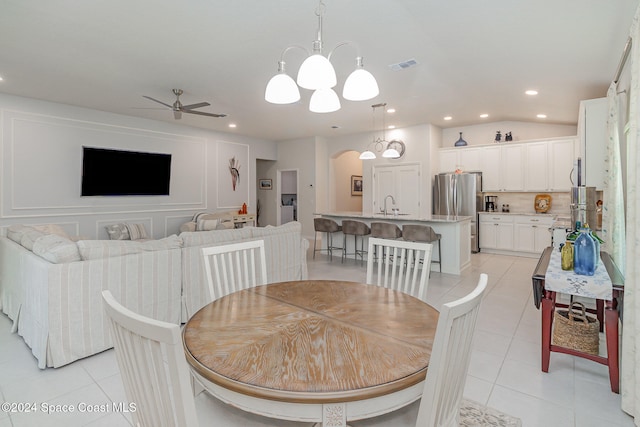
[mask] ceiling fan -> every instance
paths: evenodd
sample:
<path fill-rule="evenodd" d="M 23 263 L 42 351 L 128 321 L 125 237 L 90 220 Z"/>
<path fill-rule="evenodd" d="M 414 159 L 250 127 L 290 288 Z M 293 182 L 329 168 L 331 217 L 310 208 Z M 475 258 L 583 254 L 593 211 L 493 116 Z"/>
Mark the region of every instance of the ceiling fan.
<path fill-rule="evenodd" d="M 196 111 L 193 109 L 209 106 L 210 104 L 206 102 L 196 103 L 197 104 L 184 105 L 181 103 L 179 98 L 183 93 L 183 89 L 174 89 L 172 90 L 176 97 L 176 101 L 171 105 L 148 96 L 143 95 L 143 97 L 165 106 L 173 110 L 175 119 L 181 119 L 183 113 L 193 114 L 219 118 L 226 117 L 226 114 L 219 114 Z"/>

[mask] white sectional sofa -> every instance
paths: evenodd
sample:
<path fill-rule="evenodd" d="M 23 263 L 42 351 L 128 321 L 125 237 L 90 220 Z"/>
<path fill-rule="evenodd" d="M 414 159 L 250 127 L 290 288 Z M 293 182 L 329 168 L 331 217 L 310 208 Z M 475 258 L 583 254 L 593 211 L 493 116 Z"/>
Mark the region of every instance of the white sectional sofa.
<path fill-rule="evenodd" d="M 7 235 L 0 237 L 0 308 L 13 322 L 13 328 L 31 348 L 40 368 L 61 366 L 111 348 L 112 343 L 102 304 L 101 291 L 108 288 L 124 306 L 145 316 L 174 323 L 184 322 L 208 301 L 202 270 L 201 247 L 254 239 L 265 239 L 268 282 L 307 279 L 306 254 L 309 242 L 301 237 L 301 224 L 296 222 L 277 227 L 249 228 L 181 233 L 164 239 L 141 242 L 114 240 L 85 240 L 74 242 L 65 237 L 22 226 L 10 226 Z"/>

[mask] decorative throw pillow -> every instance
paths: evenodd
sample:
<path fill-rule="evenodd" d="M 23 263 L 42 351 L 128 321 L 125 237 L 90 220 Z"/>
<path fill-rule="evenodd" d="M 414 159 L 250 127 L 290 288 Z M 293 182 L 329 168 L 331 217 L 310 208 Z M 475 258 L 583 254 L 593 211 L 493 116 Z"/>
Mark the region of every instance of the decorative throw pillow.
<path fill-rule="evenodd" d="M 110 225 L 105 227 L 109 236 L 109 240 L 131 240 L 131 239 L 127 225 L 123 223 L 118 223 L 120 224 L 116 224 Z"/>
<path fill-rule="evenodd" d="M 197 222 L 196 231 L 208 231 L 217 229 L 218 221 L 217 219 L 207 220 L 202 219 Z"/>
<path fill-rule="evenodd" d="M 41 231 L 46 234 L 53 234 L 66 238 L 70 237 L 68 235 L 62 227 L 56 224 L 46 224 L 42 225 L 37 225 L 31 226 L 35 229 Z"/>
<path fill-rule="evenodd" d="M 135 224 L 131 223 L 127 223 L 126 226 L 128 230 L 129 234 L 131 240 L 150 239 L 143 224 L 139 223 Z"/>
<path fill-rule="evenodd" d="M 21 245 L 27 249 L 33 251 L 33 246 L 36 240 L 46 234 L 36 229 L 31 228 L 23 234 L 21 241 Z"/>

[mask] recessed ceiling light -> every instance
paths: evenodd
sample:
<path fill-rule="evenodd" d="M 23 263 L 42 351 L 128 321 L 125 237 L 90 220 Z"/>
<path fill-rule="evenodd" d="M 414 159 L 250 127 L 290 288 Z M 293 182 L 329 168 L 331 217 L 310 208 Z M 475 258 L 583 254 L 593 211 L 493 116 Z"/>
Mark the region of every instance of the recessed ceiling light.
<path fill-rule="evenodd" d="M 390 125 L 389 124 L 388 129 L 394 129 L 397 127 L 394 125 Z"/>
<path fill-rule="evenodd" d="M 396 111 L 396 109 L 394 108 L 390 108 L 386 110 L 388 114 L 389 113 L 395 113 Z"/>
<path fill-rule="evenodd" d="M 0 81 L 3 81 L 3 79 L 1 75 L 0 77 Z"/>
<path fill-rule="evenodd" d="M 443 119 L 447 121 L 450 120 L 452 120 L 452 116 L 445 116 Z"/>
<path fill-rule="evenodd" d="M 238 126 L 234 123 L 231 123 L 227 126 L 230 128 L 235 128 Z"/>
<path fill-rule="evenodd" d="M 542 119 L 547 118 L 547 115 L 545 114 L 537 114 L 537 118 L 541 118 Z"/>
<path fill-rule="evenodd" d="M 489 114 L 484 113 L 480 115 L 480 118 L 485 118 L 489 117 Z"/>
<path fill-rule="evenodd" d="M 538 91 L 534 90 L 528 90 L 524 92 L 526 93 L 525 94 L 533 96 L 533 95 L 537 95 L 538 93 Z"/>

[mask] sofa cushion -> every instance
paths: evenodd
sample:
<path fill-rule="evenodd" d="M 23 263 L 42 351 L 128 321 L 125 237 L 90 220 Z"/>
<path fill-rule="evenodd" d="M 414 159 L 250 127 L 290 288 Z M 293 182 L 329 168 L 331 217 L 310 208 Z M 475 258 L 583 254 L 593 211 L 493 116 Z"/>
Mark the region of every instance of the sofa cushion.
<path fill-rule="evenodd" d="M 45 224 L 43 225 L 34 225 L 32 226 L 33 228 L 42 232 L 46 234 L 52 234 L 60 236 L 65 238 L 69 238 L 69 236 L 62 227 L 56 224 Z"/>
<path fill-rule="evenodd" d="M 120 223 L 116 224 L 105 226 L 107 232 L 110 240 L 131 240 L 129 233 L 128 226 L 124 223 Z"/>
<path fill-rule="evenodd" d="M 77 243 L 82 260 L 87 260 L 114 257 L 145 252 L 174 249 L 182 248 L 182 239 L 175 234 L 164 239 L 141 242 L 121 240 L 84 240 Z"/>
<path fill-rule="evenodd" d="M 33 246 L 36 240 L 41 237 L 47 235 L 41 231 L 37 230 L 33 228 L 29 228 L 31 229 L 25 231 L 22 236 L 21 242 L 20 242 L 22 246 L 31 251 L 33 250 Z"/>
<path fill-rule="evenodd" d="M 69 239 L 55 234 L 48 234 L 38 238 L 33 245 L 33 252 L 52 263 L 65 263 L 77 261 L 80 261 L 81 259 L 77 244 Z"/>
<path fill-rule="evenodd" d="M 272 226 L 260 227 L 256 227 L 250 228 L 252 231 L 252 237 L 261 237 L 271 235 L 292 233 L 296 233 L 300 234 L 302 230 L 301 223 L 296 221 L 292 221 L 277 227 Z"/>
<path fill-rule="evenodd" d="M 238 229 L 230 229 L 206 231 L 186 232 L 181 233 L 180 236 L 183 239 L 184 247 L 189 247 L 220 244 L 235 241 L 240 241 L 250 239 L 252 236 L 251 228 L 240 228 Z"/>
<path fill-rule="evenodd" d="M 32 227 L 21 224 L 14 224 L 9 227 L 7 231 L 7 237 L 11 240 L 17 243 L 21 244 L 21 241 L 24 234 L 26 232 L 33 229 Z"/>

